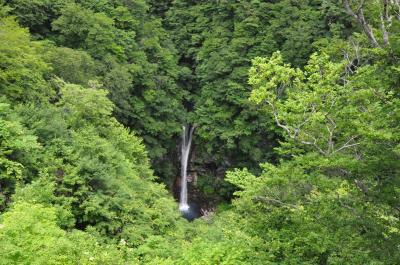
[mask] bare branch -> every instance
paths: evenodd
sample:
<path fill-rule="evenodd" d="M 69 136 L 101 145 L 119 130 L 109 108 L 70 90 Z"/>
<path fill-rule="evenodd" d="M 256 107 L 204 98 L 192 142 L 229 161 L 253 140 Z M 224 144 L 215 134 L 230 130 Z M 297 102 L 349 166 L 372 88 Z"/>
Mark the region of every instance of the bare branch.
<path fill-rule="evenodd" d="M 289 204 L 276 199 L 270 198 L 263 196 L 255 196 L 252 198 L 253 202 L 261 202 L 267 204 L 269 204 L 275 206 L 286 206 L 292 208 L 298 208 L 298 206 L 293 204 Z"/>
<path fill-rule="evenodd" d="M 332 154 L 335 153 L 340 152 L 340 151 L 345 149 L 348 148 L 353 147 L 359 145 L 359 143 L 356 143 L 350 144 L 350 142 L 356 140 L 354 139 L 358 137 L 359 136 L 354 136 L 352 137 L 344 144 L 338 149 L 333 151 Z"/>
<path fill-rule="evenodd" d="M 289 137 L 291 137 L 291 133 L 290 129 L 286 126 L 280 123 L 278 116 L 278 113 L 274 105 L 270 101 L 266 101 L 271 107 L 273 111 L 274 118 L 277 125 L 283 129 L 288 133 Z"/>
<path fill-rule="evenodd" d="M 327 117 L 327 118 L 330 122 L 332 126 L 333 125 L 331 129 L 327 123 L 326 126 L 326 127 L 329 134 L 328 141 L 328 151 L 326 152 L 330 153 L 334 150 L 334 146 L 333 135 L 336 128 L 336 124 L 334 122 L 331 118 Z"/>
<path fill-rule="evenodd" d="M 354 181 L 357 187 L 366 195 L 370 194 L 369 193 L 369 190 L 365 183 L 361 180 L 355 179 Z"/>
<path fill-rule="evenodd" d="M 306 118 L 305 118 L 303 122 L 302 122 L 296 127 L 295 132 L 294 138 L 297 138 L 298 134 L 300 131 L 301 127 L 302 127 L 307 123 L 308 123 L 311 118 L 311 115 L 309 116 Z M 304 110 L 303 116 L 305 116 L 305 112 Z"/>
<path fill-rule="evenodd" d="M 327 152 L 326 152 L 320 148 L 317 144 L 317 141 L 315 137 L 307 133 L 303 132 L 305 135 L 314 140 L 312 141 L 314 142 L 305 141 L 301 140 L 300 142 L 303 144 L 307 145 L 311 145 L 315 147 L 318 151 L 320 153 L 323 155 L 327 155 Z"/>
<path fill-rule="evenodd" d="M 397 6 L 397 11 L 394 11 L 396 14 L 397 21 L 398 19 L 400 22 L 400 0 L 393 0 L 393 4 Z"/>
<path fill-rule="evenodd" d="M 367 22 L 364 16 L 364 11 L 363 9 L 365 0 L 361 0 L 359 5 L 356 11 L 353 10 L 350 5 L 349 0 L 343 0 L 343 4 L 345 9 L 347 13 L 357 20 L 373 47 L 380 47 L 380 46 L 375 37 L 373 33 L 373 31 L 371 27 Z"/>
<path fill-rule="evenodd" d="M 283 129 L 287 132 L 289 138 L 297 141 L 298 135 L 300 131 L 300 128 L 310 120 L 311 116 L 301 123 L 298 127 L 294 129 L 294 133 L 288 126 L 282 124 L 279 119 L 278 116 L 278 112 L 276 109 L 275 105 L 271 102 L 267 100 L 265 102 L 271 106 L 274 118 L 275 121 L 278 126 L 279 127 Z M 317 151 L 323 155 L 327 155 L 328 154 L 317 145 L 317 141 L 315 137 L 304 132 L 302 133 L 313 140 L 312 142 L 308 141 L 300 140 L 299 142 L 306 145 L 310 145 L 314 147 Z M 315 112 L 315 106 L 312 106 L 312 111 Z"/>
<path fill-rule="evenodd" d="M 350 15 L 357 20 L 358 20 L 358 16 L 354 12 L 350 6 L 349 1 L 347 0 L 343 0 L 343 3 L 346 10 L 349 15 Z"/>

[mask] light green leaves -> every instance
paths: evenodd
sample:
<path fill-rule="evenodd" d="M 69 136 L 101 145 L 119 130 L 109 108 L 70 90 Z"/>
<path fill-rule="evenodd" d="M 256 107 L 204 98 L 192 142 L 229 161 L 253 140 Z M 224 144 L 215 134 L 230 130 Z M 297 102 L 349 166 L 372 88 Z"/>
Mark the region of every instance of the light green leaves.
<path fill-rule="evenodd" d="M 290 89 L 300 89 L 302 78 L 303 80 L 303 73 L 298 69 L 291 68 L 289 64 L 283 63 L 283 58 L 279 52 L 275 52 L 269 60 L 259 57 L 255 58 L 252 62 L 253 66 L 249 71 L 249 78 L 248 83 L 253 86 L 257 87 L 257 89 L 253 89 L 251 94 L 250 99 L 258 104 L 264 101 L 272 103 L 280 99 L 285 97 L 286 93 L 291 93 Z"/>
<path fill-rule="evenodd" d="M 50 67 L 45 63 L 40 53 L 41 46 L 39 43 L 31 41 L 27 30 L 20 28 L 13 18 L 12 17 L 0 18 L 0 95 L 7 96 L 10 100 L 29 101 L 42 101 L 47 99 L 54 94 L 50 87 L 45 80 L 45 75 L 50 72 Z"/>
<path fill-rule="evenodd" d="M 288 140 L 309 147 L 323 155 L 329 155 L 350 148 L 354 149 L 358 144 L 356 140 L 359 136 L 355 131 L 349 128 L 350 122 L 356 120 L 361 124 L 366 122 L 362 115 L 355 105 L 351 103 L 354 88 L 349 83 L 345 76 L 343 64 L 330 62 L 328 56 L 324 54 L 315 54 L 311 56 L 309 63 L 304 70 L 290 68 L 289 64 L 284 64 L 280 54 L 276 53 L 269 59 L 256 58 L 253 62 L 253 66 L 250 71 L 249 82 L 253 87 L 250 99 L 257 104 L 263 103 L 274 118 L 277 125 L 282 128 Z"/>

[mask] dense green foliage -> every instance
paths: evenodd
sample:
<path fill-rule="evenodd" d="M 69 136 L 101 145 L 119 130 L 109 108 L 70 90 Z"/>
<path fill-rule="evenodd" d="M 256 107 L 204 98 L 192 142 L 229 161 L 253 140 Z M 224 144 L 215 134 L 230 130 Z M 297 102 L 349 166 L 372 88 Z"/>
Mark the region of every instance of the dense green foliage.
<path fill-rule="evenodd" d="M 176 81 L 179 75 L 179 68 L 175 49 L 159 19 L 153 18 L 148 14 L 149 7 L 143 0 L 127 1 L 33 1 L 9 1 L 12 12 L 23 26 L 28 26 L 36 39 L 45 39 L 54 44 L 45 47 L 46 59 L 49 65 L 53 68 L 50 74 L 54 74 L 68 82 L 79 84 L 86 86 L 95 83 L 110 91 L 109 96 L 116 106 L 114 112 L 119 121 L 125 125 L 134 128 L 137 133 L 142 136 L 157 170 L 165 175 L 171 176 L 173 169 L 169 164 L 164 162 L 175 150 L 176 135 L 181 131 L 181 124 L 185 118 L 182 100 L 185 93 L 177 87 Z M 33 85 L 40 81 L 39 76 L 27 73 L 33 81 L 23 86 Z M 39 60 L 37 68 L 43 67 Z M 15 37 L 5 40 L 10 43 Z M 22 56 L 17 51 L 13 56 Z M 13 44 L 5 43 L 2 48 Z M 34 63 L 28 61 L 24 64 Z M 36 90 L 40 87 L 35 85 Z"/>
<path fill-rule="evenodd" d="M 278 136 L 270 118 L 264 110 L 256 108 L 248 100 L 251 90 L 247 82 L 247 78 L 252 59 L 257 56 L 267 56 L 280 49 L 287 60 L 298 66 L 305 65 L 309 55 L 315 50 L 314 44 L 320 39 L 345 36 L 349 32 L 344 28 L 348 22 L 342 10 L 329 1 L 173 1 L 173 5 L 167 14 L 166 25 L 172 30 L 172 35 L 180 54 L 180 64 L 188 68 L 189 72 L 181 82 L 186 90 L 190 91 L 194 109 L 190 116 L 191 121 L 198 125 L 196 136 L 196 163 L 201 167 L 207 163 L 211 175 L 224 174 L 227 169 L 245 166 L 257 171 L 259 162 L 276 159 L 276 155 L 271 149 L 277 145 Z"/>
<path fill-rule="evenodd" d="M 400 264 L 400 228 L 400 66 L 398 1 L 335 1 L 327 0 L 231 1 L 75 0 L 61 1 L 39 0 L 0 0 L 0 264 L 336 264 Z M 190 184 L 189 200 L 196 200 L 205 216 L 189 223 L 181 217 L 172 193 L 179 187 L 179 144 L 182 124 L 194 124 L 195 132 L 190 171 L 198 179 Z"/>

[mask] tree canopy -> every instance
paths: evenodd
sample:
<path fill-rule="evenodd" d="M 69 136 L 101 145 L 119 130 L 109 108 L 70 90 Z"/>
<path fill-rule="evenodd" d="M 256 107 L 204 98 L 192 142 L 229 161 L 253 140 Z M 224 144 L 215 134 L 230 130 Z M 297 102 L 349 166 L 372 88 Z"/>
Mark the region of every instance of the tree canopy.
<path fill-rule="evenodd" d="M 0 264 L 278 264 L 400 264 L 400 120 L 399 1 L 325 0 L 228 1 L 78 0 L 59 1 L 39 0 L 0 0 Z M 183 125 L 195 129 L 189 163 L 189 200 L 202 216 L 189 223 L 178 210 L 181 135 Z"/>

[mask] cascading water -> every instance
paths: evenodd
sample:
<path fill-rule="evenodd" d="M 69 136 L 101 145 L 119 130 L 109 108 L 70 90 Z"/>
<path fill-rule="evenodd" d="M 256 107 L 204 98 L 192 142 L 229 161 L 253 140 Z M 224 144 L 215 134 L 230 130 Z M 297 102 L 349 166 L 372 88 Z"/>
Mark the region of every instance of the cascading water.
<path fill-rule="evenodd" d="M 182 212 L 187 212 L 189 209 L 188 201 L 187 196 L 187 170 L 190 151 L 194 129 L 194 126 L 186 125 L 184 127 L 183 125 L 183 130 L 181 150 L 181 184 L 180 197 L 179 210 Z"/>

